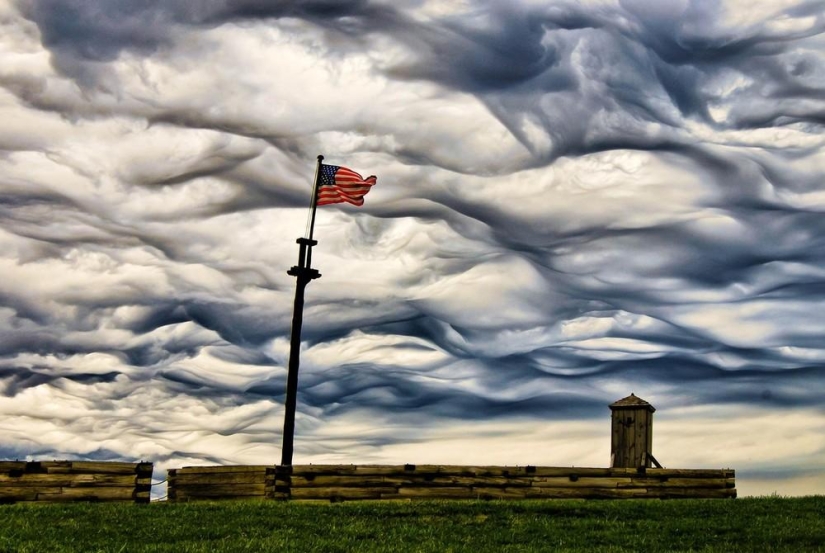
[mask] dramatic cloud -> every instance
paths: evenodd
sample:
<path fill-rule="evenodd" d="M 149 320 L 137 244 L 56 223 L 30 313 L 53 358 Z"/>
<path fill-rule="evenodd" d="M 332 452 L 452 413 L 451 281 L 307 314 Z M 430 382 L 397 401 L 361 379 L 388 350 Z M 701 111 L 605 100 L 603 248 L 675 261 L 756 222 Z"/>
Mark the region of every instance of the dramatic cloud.
<path fill-rule="evenodd" d="M 667 467 L 736 467 L 742 493 L 825 493 L 821 470 L 825 459 L 825 345 L 825 4 L 821 1 L 485 1 L 89 0 L 0 0 L 0 421 L 2 457 L 84 457 L 153 460 L 163 469 L 193 463 L 276 463 L 279 457 L 294 279 L 288 276 L 306 220 L 315 155 L 380 177 L 363 208 L 325 207 L 318 214 L 314 263 L 324 276 L 307 288 L 295 462 L 441 462 L 604 466 L 609 461 L 608 404 L 633 392 L 658 407 L 654 453 Z"/>

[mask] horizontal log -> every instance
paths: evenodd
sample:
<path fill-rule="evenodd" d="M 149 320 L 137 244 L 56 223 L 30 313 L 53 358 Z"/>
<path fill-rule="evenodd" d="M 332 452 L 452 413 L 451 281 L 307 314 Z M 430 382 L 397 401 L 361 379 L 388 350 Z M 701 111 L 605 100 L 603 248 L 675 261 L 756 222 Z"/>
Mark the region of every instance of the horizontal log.
<path fill-rule="evenodd" d="M 20 487 L 4 486 L 0 486 L 0 500 L 7 500 L 11 499 L 17 501 L 27 501 L 36 500 L 38 494 L 51 493 L 61 493 L 63 488 L 50 486 L 41 486 L 37 487 L 31 486 Z"/>
<path fill-rule="evenodd" d="M 329 475 L 379 475 L 404 474 L 404 465 L 293 465 L 291 472 L 292 476 L 300 476 L 326 474 Z"/>
<path fill-rule="evenodd" d="M 450 498 L 463 499 L 474 498 L 475 494 L 470 487 L 403 487 L 398 490 L 398 494 L 400 498 L 442 498 L 446 499 Z"/>
<path fill-rule="evenodd" d="M 40 471 L 50 474 L 134 474 L 138 472 L 151 471 L 151 464 L 145 463 L 109 462 L 86 461 L 45 461 L 37 463 L 32 463 L 39 465 Z"/>
<path fill-rule="evenodd" d="M 390 486 L 393 484 L 386 480 L 384 476 L 376 475 L 361 476 L 359 475 L 308 475 L 311 477 L 303 476 L 291 476 L 291 486 L 295 488 L 299 487 L 303 488 L 310 487 L 360 487 L 383 486 Z M 276 480 L 276 485 L 290 485 L 289 482 L 282 480 Z M 397 479 L 399 483 L 403 483 L 401 479 Z"/>
<path fill-rule="evenodd" d="M 639 473 L 638 469 L 632 468 L 603 468 L 581 467 L 537 467 L 533 475 L 537 477 L 560 477 L 564 476 L 589 477 L 617 477 L 635 475 Z"/>
<path fill-rule="evenodd" d="M 574 467 L 492 466 L 421 465 L 294 465 L 291 471 L 292 476 L 308 477 L 312 475 L 344 476 L 349 475 L 376 476 L 401 476 L 414 477 L 430 475 L 441 476 L 447 475 L 459 477 L 523 477 L 546 476 L 618 476 L 639 474 L 639 469 Z"/>
<path fill-rule="evenodd" d="M 185 494 L 174 496 L 170 494 L 167 498 L 169 502 L 212 501 L 265 501 L 267 498 L 263 495 L 227 495 L 205 496 L 193 496 Z"/>
<path fill-rule="evenodd" d="M 510 499 L 515 500 L 527 498 L 531 488 L 520 487 L 512 488 L 478 487 L 473 487 L 472 490 L 474 497 L 481 499 Z"/>
<path fill-rule="evenodd" d="M 58 495 L 65 499 L 69 498 L 78 499 L 105 500 L 124 500 L 133 499 L 133 494 L 135 494 L 135 490 L 131 488 L 117 487 L 78 488 L 63 487 Z M 39 494 L 38 499 L 52 499 L 44 496 L 53 494 Z"/>
<path fill-rule="evenodd" d="M 650 477 L 685 478 L 735 478 L 735 471 L 731 469 L 660 469 L 650 468 L 645 471 L 645 476 Z"/>
<path fill-rule="evenodd" d="M 363 487 L 388 485 L 397 486 L 428 486 L 432 487 L 447 486 L 467 486 L 476 485 L 499 486 L 530 486 L 533 480 L 525 477 L 466 476 L 425 474 L 424 475 L 411 474 L 407 475 L 389 475 L 385 476 L 377 475 L 362 476 L 358 475 L 325 475 L 291 476 L 291 487 L 321 487 L 330 486 Z M 274 480 L 279 485 L 290 485 L 286 480 Z"/>
<path fill-rule="evenodd" d="M 217 497 L 226 495 L 237 496 L 259 495 L 263 496 L 265 492 L 265 487 L 263 483 L 257 484 L 218 484 L 206 486 L 184 486 L 176 485 L 170 486 L 170 493 L 174 492 L 178 496 L 184 495 L 194 497 Z"/>
<path fill-rule="evenodd" d="M 138 492 L 131 495 L 127 495 L 111 497 L 94 494 L 77 495 L 67 494 L 39 494 L 36 500 L 38 502 L 51 503 L 74 502 L 95 502 L 118 503 L 150 503 L 150 492 Z"/>
<path fill-rule="evenodd" d="M 151 478 L 140 479 L 134 474 L 129 475 L 111 474 L 86 474 L 48 473 L 42 474 L 37 473 L 33 474 L 26 474 L 16 477 L 0 474 L 0 487 L 7 486 L 55 486 L 78 487 L 112 486 L 133 487 L 138 483 L 151 484 Z"/>
<path fill-rule="evenodd" d="M 682 498 L 708 499 L 717 498 L 735 498 L 737 493 L 735 488 L 721 488 L 717 489 L 701 488 L 648 488 L 646 497 L 665 499 L 671 498 L 675 499 Z"/>
<path fill-rule="evenodd" d="M 476 476 L 485 476 L 528 475 L 528 467 L 465 466 L 445 465 L 294 465 L 290 474 L 304 476 L 313 474 L 336 475 L 361 475 L 365 476 L 374 475 L 449 475 L 469 477 Z"/>
<path fill-rule="evenodd" d="M 735 479 L 727 478 L 632 478 L 632 483 L 628 485 L 621 485 L 618 487 L 675 488 L 735 488 Z"/>
<path fill-rule="evenodd" d="M 545 488 L 617 488 L 624 484 L 629 488 L 631 483 L 631 477 L 627 476 L 619 477 L 598 477 L 590 476 L 582 477 L 574 476 L 572 477 L 538 477 L 533 480 L 532 487 Z"/>
<path fill-rule="evenodd" d="M 179 473 L 167 477 L 171 485 L 200 485 L 209 486 L 217 484 L 250 484 L 265 483 L 265 473 L 262 471 L 248 471 L 244 472 L 227 472 L 205 473 Z"/>
<path fill-rule="evenodd" d="M 419 475 L 448 475 L 458 477 L 488 477 L 511 476 L 526 476 L 535 467 L 517 466 L 512 467 L 500 466 L 468 466 L 446 465 L 414 465 L 414 470 L 405 470 L 405 473 Z"/>
<path fill-rule="evenodd" d="M 381 487 L 371 488 L 328 487 L 326 488 L 292 488 L 291 493 L 292 499 L 312 499 L 343 500 L 381 499 L 382 496 L 397 495 L 394 488 Z"/>
<path fill-rule="evenodd" d="M 24 470 L 26 465 L 26 461 L 0 461 L 0 473 L 5 473 L 11 471 L 15 471 Z"/>
<path fill-rule="evenodd" d="M 189 474 L 198 474 L 244 472 L 266 472 L 266 469 L 273 467 L 269 465 L 236 465 L 234 466 L 190 466 L 177 469 L 170 469 L 169 474 L 179 476 Z"/>
<path fill-rule="evenodd" d="M 734 471 L 730 469 L 673 469 L 599 468 L 587 467 L 493 466 L 427 465 L 295 465 L 291 467 L 285 467 L 274 465 L 261 465 L 253 466 L 230 466 L 185 467 L 181 469 L 172 469 L 172 471 L 223 472 L 235 472 L 247 470 L 266 470 L 270 472 L 305 476 L 311 474 L 338 475 L 394 475 L 427 474 L 463 476 L 567 476 L 571 475 L 588 476 L 618 476 L 645 473 L 656 476 L 709 478 L 720 477 L 734 477 Z"/>
<path fill-rule="evenodd" d="M 541 488 L 535 487 L 527 491 L 525 497 L 529 499 L 545 499 L 556 498 L 560 499 L 569 498 L 594 499 L 611 499 L 634 498 L 644 497 L 647 493 L 647 489 L 638 489 L 598 488 L 592 487 L 582 488 L 570 487 L 548 488 Z"/>

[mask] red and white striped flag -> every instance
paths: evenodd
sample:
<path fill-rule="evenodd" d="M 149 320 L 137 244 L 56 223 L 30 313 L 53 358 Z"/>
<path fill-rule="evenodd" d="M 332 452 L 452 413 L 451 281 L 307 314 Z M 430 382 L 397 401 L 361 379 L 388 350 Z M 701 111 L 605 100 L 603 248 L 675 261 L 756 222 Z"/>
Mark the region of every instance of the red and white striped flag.
<path fill-rule="evenodd" d="M 358 173 L 347 168 L 338 166 L 321 164 L 317 201 L 317 205 L 323 205 L 346 202 L 358 206 L 364 205 L 364 196 L 377 181 L 376 176 L 363 177 Z"/>

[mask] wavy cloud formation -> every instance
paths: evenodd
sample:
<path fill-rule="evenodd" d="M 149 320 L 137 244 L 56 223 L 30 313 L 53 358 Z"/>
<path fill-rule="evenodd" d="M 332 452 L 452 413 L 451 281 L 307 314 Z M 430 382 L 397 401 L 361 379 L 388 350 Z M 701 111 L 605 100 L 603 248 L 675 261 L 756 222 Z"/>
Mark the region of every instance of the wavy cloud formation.
<path fill-rule="evenodd" d="M 825 352 L 821 338 L 825 332 L 825 201 L 825 5 L 820 1 L 775 2 L 628 1 L 536 2 L 178 0 L 136 3 L 119 0 L 0 0 L 0 312 L 0 424 L 5 436 L 2 457 L 143 458 L 170 467 L 193 463 L 272 463 L 278 460 L 294 280 L 286 275 L 303 228 L 315 155 L 380 177 L 364 208 L 335 207 L 319 210 L 315 262 L 324 277 L 308 287 L 295 459 L 303 462 L 428 462 L 605 465 L 608 459 L 607 405 L 633 391 L 658 407 L 656 456 L 669 466 L 733 466 L 744 493 L 823 493 Z"/>

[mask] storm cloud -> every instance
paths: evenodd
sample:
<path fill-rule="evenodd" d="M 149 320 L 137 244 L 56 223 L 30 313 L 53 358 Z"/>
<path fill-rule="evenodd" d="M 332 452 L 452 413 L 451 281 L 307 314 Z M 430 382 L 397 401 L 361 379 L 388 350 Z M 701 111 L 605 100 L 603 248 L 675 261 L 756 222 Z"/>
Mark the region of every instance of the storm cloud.
<path fill-rule="evenodd" d="M 323 207 L 318 214 L 314 262 L 324 276 L 307 288 L 295 462 L 443 462 L 605 466 L 609 459 L 608 404 L 633 392 L 657 406 L 656 457 L 670 467 L 736 467 L 744 493 L 824 493 L 820 468 L 825 460 L 825 315 L 825 6 L 824 2 L 652 1 L 537 2 L 180 0 L 136 3 L 119 0 L 0 0 L 0 426 L 5 457 L 79 457 L 153 460 L 163 468 L 195 463 L 276 463 L 279 453 L 294 280 L 287 275 L 304 229 L 315 156 L 379 177 L 363 208 Z"/>

